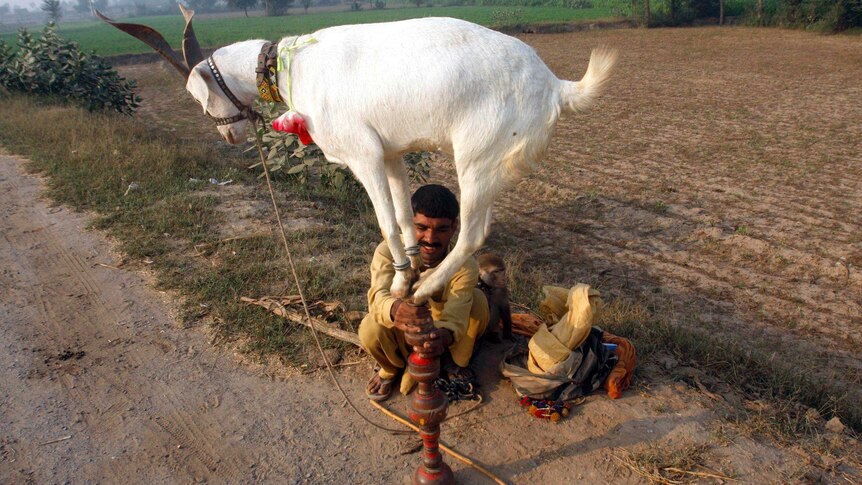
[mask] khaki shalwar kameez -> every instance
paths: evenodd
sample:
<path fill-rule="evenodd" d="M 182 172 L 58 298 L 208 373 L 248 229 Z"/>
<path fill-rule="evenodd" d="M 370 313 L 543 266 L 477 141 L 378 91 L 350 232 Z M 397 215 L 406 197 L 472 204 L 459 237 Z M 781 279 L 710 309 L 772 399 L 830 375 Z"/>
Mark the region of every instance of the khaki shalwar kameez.
<path fill-rule="evenodd" d="M 476 340 L 484 334 L 489 318 L 488 304 L 484 293 L 476 287 L 479 275 L 476 259 L 471 256 L 447 283 L 442 292 L 431 299 L 429 304 L 435 327 L 448 329 L 453 332 L 454 342 L 448 349 L 456 365 L 467 367 L 472 356 Z M 387 244 L 383 242 L 376 248 L 371 265 L 371 286 L 368 292 L 369 311 L 361 323 L 358 332 L 363 348 L 380 364 L 379 376 L 384 379 L 393 379 L 405 366 L 409 350 L 402 332 L 394 328 L 394 323 L 391 318 L 391 308 L 396 299 L 392 297 L 389 290 L 394 277 L 393 258 Z M 407 392 L 413 386 L 403 381 L 401 386 L 402 392 Z"/>

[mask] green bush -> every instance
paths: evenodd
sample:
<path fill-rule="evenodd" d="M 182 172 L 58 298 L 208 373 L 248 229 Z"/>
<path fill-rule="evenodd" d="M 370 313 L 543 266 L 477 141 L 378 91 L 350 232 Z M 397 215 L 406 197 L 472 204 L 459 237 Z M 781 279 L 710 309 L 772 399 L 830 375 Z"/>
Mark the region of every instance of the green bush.
<path fill-rule="evenodd" d="M 50 98 L 70 100 L 81 105 L 90 111 L 114 110 L 131 116 L 141 99 L 132 92 L 136 85 L 134 81 L 124 79 L 103 60 L 97 56 L 81 52 L 76 43 L 63 40 L 56 35 L 54 24 L 48 24 L 37 39 L 24 30 L 19 31 L 17 43 L 18 51 L 13 53 L 10 47 L 0 41 L 0 85 L 11 91 L 23 92 Z"/>
<path fill-rule="evenodd" d="M 496 9 L 491 13 L 492 21 L 492 26 L 497 27 L 510 27 L 519 25 L 523 23 L 524 13 L 523 8 L 505 8 L 503 9 Z"/>
<path fill-rule="evenodd" d="M 764 24 L 791 27 L 801 27 L 826 32 L 837 32 L 857 27 L 862 27 L 862 0 L 764 0 Z M 750 15 L 754 15 L 753 11 Z"/>
<path fill-rule="evenodd" d="M 264 117 L 260 131 L 263 152 L 272 175 L 284 174 L 305 186 L 314 185 L 333 188 L 344 191 L 361 190 L 360 185 L 347 167 L 327 161 L 316 145 L 303 146 L 296 135 L 276 131 L 272 129 L 272 121 L 283 113 L 285 106 L 272 103 L 258 103 L 257 110 Z M 426 152 L 408 153 L 404 158 L 410 179 L 415 182 L 425 183 L 430 172 L 431 153 Z M 256 152 L 256 137 L 253 133 L 248 141 L 254 145 L 247 150 Z M 255 168 L 261 166 L 259 161 L 248 168 Z"/>

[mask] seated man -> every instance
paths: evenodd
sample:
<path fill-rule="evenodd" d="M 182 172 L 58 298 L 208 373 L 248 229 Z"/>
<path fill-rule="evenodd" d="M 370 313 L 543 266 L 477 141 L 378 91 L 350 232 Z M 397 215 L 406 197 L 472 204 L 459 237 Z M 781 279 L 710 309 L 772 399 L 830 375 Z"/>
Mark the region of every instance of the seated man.
<path fill-rule="evenodd" d="M 414 331 L 415 327 L 395 321 L 409 321 L 409 317 L 399 318 L 399 309 L 403 316 L 410 314 L 410 308 L 402 301 L 391 296 L 389 289 L 394 277 L 393 258 L 387 244 L 383 241 L 376 249 L 371 265 L 371 287 L 368 293 L 369 312 L 360 324 L 358 333 L 363 347 L 379 364 L 380 369 L 367 384 L 367 395 L 373 400 L 385 400 L 391 395 L 396 377 L 404 370 L 410 350 L 404 338 L 404 332 Z M 453 376 L 471 378 L 468 367 L 477 340 L 484 333 L 489 317 L 488 305 L 484 293 L 477 288 L 479 270 L 475 258 L 470 258 L 453 276 L 441 293 L 429 300 L 431 315 L 438 330 L 430 335 L 428 345 L 439 345 L 449 348 L 441 357 L 444 371 Z M 436 267 L 447 256 L 451 240 L 458 227 L 459 205 L 453 193 L 441 185 L 427 185 L 418 189 L 411 198 L 414 215 L 414 225 L 424 269 Z M 400 389 L 405 393 L 409 392 L 411 385 L 406 380 Z"/>

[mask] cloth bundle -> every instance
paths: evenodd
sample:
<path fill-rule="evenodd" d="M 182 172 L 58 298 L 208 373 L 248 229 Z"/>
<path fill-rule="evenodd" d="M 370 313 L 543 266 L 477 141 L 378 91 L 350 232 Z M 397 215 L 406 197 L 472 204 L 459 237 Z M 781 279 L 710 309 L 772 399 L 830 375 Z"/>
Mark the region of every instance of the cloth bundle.
<path fill-rule="evenodd" d="M 570 369 L 576 356 L 573 350 L 579 348 L 586 340 L 590 332 L 595 315 L 602 303 L 597 291 L 584 284 L 579 284 L 569 290 L 562 288 L 547 286 L 542 289 L 546 297 L 541 304 L 542 313 L 558 322 L 550 328 L 543 323 L 529 341 L 529 357 L 527 361 L 527 367 L 530 372 L 560 375 Z"/>
<path fill-rule="evenodd" d="M 508 353 L 501 364 L 501 370 L 504 376 L 509 378 L 519 395 L 536 399 L 571 400 L 590 393 L 604 384 L 611 398 L 618 398 L 630 382 L 635 363 L 635 349 L 628 340 L 604 332 L 592 324 L 602 304 L 598 291 L 584 284 L 579 284 L 570 289 L 548 286 L 542 288 L 546 298 L 540 303 L 540 309 L 546 320 L 557 322 L 549 327 L 546 323 L 539 324 L 526 348 L 517 346 Z M 603 342 L 617 343 L 617 351 L 609 350 Z"/>

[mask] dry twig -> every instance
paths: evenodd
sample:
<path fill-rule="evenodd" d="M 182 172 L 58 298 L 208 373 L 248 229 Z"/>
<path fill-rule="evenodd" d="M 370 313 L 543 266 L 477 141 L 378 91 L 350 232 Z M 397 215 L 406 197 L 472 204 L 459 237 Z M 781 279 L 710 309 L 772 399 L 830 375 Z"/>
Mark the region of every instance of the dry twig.
<path fill-rule="evenodd" d="M 73 437 L 70 435 L 63 437 L 53 440 L 42 443 L 39 445 L 42 446 L 52 444 L 60 442 L 71 439 Z"/>
<path fill-rule="evenodd" d="M 357 333 L 349 332 L 332 327 L 329 323 L 319 319 L 311 318 L 310 324 L 306 321 L 306 317 L 301 313 L 288 308 L 280 301 L 267 297 L 256 299 L 241 296 L 240 300 L 247 303 L 261 306 L 276 314 L 285 318 L 289 321 L 303 325 L 308 327 L 313 325 L 315 330 L 335 338 L 352 344 L 361 347 Z"/>
<path fill-rule="evenodd" d="M 735 479 L 724 475 L 716 474 L 705 472 L 699 472 L 687 470 L 683 470 L 678 468 L 672 467 L 667 467 L 662 469 L 669 472 L 691 475 L 701 477 L 713 478 L 721 480 L 735 481 Z"/>

